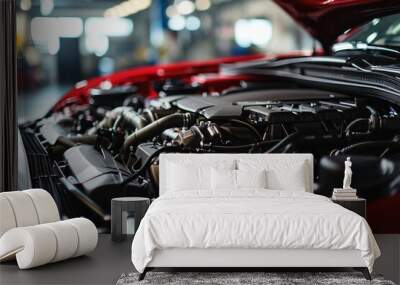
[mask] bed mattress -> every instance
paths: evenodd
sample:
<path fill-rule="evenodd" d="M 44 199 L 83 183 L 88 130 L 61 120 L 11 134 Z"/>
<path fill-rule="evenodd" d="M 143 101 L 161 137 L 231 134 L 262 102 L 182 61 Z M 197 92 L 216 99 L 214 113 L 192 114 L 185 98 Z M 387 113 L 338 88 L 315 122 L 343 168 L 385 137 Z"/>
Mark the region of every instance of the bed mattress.
<path fill-rule="evenodd" d="M 367 222 L 360 216 L 334 203 L 326 197 L 306 192 L 257 189 L 249 189 L 218 197 L 212 196 L 200 196 L 196 191 L 174 192 L 164 194 L 153 202 L 138 228 L 132 244 L 132 261 L 136 269 L 141 273 L 152 260 L 156 250 L 179 248 L 180 249 L 318 249 L 347 250 L 359 250 L 366 266 L 371 272 L 375 259 L 381 254 Z"/>

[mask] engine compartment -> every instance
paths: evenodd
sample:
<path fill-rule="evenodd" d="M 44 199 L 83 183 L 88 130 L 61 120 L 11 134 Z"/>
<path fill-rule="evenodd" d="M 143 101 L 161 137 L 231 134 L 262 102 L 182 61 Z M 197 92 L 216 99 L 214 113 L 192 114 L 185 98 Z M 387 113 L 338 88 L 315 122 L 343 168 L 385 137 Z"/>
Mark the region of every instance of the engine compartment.
<path fill-rule="evenodd" d="M 400 125 L 399 106 L 385 101 L 351 94 L 342 94 L 329 91 L 291 86 L 287 88 L 238 88 L 218 94 L 206 94 L 180 95 L 161 92 L 159 98 L 147 101 L 133 89 L 126 88 L 122 101 L 120 88 L 118 105 L 112 99 L 112 92 L 93 91 L 90 105 L 69 105 L 61 111 L 23 127 L 24 131 L 33 132 L 45 151 L 55 163 L 64 188 L 83 194 L 84 212 L 109 213 L 111 199 L 120 196 L 142 196 L 154 198 L 158 196 L 158 155 L 163 152 L 232 153 L 240 152 L 253 153 L 313 153 L 315 160 L 315 192 L 329 196 L 333 187 L 339 186 L 345 158 L 351 154 L 354 166 L 374 165 L 379 177 L 374 180 L 381 189 L 378 194 L 375 190 L 364 190 L 361 195 L 372 199 L 396 194 L 399 188 L 393 186 L 396 171 L 399 171 L 400 137 Z M 354 184 L 365 183 L 356 179 Z"/>

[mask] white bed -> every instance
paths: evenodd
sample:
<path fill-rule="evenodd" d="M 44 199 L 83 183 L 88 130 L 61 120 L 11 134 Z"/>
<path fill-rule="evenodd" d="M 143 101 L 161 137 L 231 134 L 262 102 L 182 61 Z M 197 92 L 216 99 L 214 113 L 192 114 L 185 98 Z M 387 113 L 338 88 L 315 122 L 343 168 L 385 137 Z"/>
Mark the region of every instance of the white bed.
<path fill-rule="evenodd" d="M 149 268 L 160 267 L 349 267 L 362 268 L 364 275 L 368 278 L 375 259 L 381 254 L 367 223 L 362 217 L 332 202 L 326 197 L 312 194 L 313 172 L 313 155 L 304 154 L 162 154 L 160 158 L 160 197 L 153 202 L 141 223 L 135 236 L 132 246 L 132 261 L 137 270 L 142 273 L 141 279 Z M 230 186 L 228 177 L 223 177 L 226 172 L 235 173 L 235 186 Z M 261 169 L 265 170 L 266 186 L 256 187 L 263 176 Z M 215 182 L 217 174 L 224 178 Z"/>

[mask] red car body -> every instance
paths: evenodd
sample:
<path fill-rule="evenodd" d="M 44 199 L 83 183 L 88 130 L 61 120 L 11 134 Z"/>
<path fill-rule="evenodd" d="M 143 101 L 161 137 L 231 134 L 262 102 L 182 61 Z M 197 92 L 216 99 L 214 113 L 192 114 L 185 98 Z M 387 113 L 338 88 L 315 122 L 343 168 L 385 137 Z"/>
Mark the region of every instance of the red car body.
<path fill-rule="evenodd" d="M 234 63 L 259 59 L 282 58 L 308 55 L 302 51 L 288 54 L 272 56 L 268 56 L 261 54 L 245 56 L 222 58 L 213 60 L 184 62 L 135 68 L 92 79 L 79 83 L 59 100 L 51 110 L 56 112 L 71 103 L 78 104 L 89 104 L 89 89 L 100 87 L 101 82 L 108 81 L 114 86 L 123 85 L 135 85 L 138 89 L 140 94 L 146 97 L 153 98 L 158 96 L 154 88 L 154 83 L 169 79 L 177 78 L 192 84 L 200 85 L 202 91 L 207 92 L 221 91 L 229 87 L 237 85 L 241 80 L 252 81 L 258 81 L 258 77 L 252 76 L 219 74 L 221 64 Z M 313 36 L 320 41 L 324 49 L 321 53 L 329 54 L 331 46 L 341 34 L 346 38 L 346 32 L 374 18 L 400 12 L 400 0 L 274 0 L 278 4 Z M 400 202 L 400 195 L 393 197 L 387 197 L 372 201 L 368 203 L 368 214 L 371 227 L 375 233 L 391 233 L 400 231 L 396 224 L 400 219 L 400 213 L 398 209 Z"/>
<path fill-rule="evenodd" d="M 266 57 L 261 54 L 222 58 L 204 61 L 198 61 L 182 62 L 170 64 L 147 66 L 125 70 L 108 75 L 94 78 L 78 83 L 57 102 L 51 110 L 56 112 L 69 104 L 89 104 L 89 90 L 93 88 L 98 88 L 102 82 L 109 81 L 113 86 L 128 85 L 134 85 L 138 88 L 138 92 L 145 97 L 153 98 L 158 95 L 154 89 L 154 83 L 168 79 L 175 79 L 188 80 L 195 75 L 205 73 L 218 73 L 221 64 L 235 63 L 237 62 L 254 60 Z M 227 87 L 228 82 L 235 82 L 248 78 L 239 78 L 236 76 L 227 76 L 223 79 L 219 79 L 220 85 L 222 89 Z M 205 91 L 220 91 L 214 88 L 203 90 Z"/>

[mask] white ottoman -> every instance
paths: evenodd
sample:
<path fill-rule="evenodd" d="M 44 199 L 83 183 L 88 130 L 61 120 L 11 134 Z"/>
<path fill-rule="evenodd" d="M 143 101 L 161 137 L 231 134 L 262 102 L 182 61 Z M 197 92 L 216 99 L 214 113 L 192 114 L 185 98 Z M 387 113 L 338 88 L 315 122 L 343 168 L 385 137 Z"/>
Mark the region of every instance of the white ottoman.
<path fill-rule="evenodd" d="M 77 218 L 68 220 L 60 221 L 58 210 L 54 201 L 50 194 L 46 191 L 41 189 L 31 189 L 31 190 L 7 192 L 0 193 L 0 262 L 9 260 L 16 259 L 20 269 L 26 269 L 86 254 L 95 249 L 98 239 L 98 235 L 96 227 L 90 220 L 83 218 Z"/>

